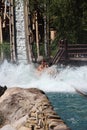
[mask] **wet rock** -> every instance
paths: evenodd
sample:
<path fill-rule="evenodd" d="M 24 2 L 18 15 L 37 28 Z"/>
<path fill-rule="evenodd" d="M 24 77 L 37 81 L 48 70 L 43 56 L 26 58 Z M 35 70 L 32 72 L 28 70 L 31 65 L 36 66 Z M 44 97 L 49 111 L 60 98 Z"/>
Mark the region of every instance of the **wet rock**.
<path fill-rule="evenodd" d="M 16 129 L 12 127 L 12 126 L 8 124 L 8 125 L 3 126 L 0 130 L 16 130 Z"/>
<path fill-rule="evenodd" d="M 2 127 L 5 125 L 11 124 L 10 125 L 11 127 L 17 130 L 51 130 L 70 130 L 67 126 L 56 113 L 53 109 L 53 108 L 48 98 L 44 92 L 36 88 L 31 88 L 27 89 L 21 88 L 14 87 L 16 88 L 11 88 L 7 89 L 7 91 L 1 96 L 0 101 L 0 112 L 2 113 L 3 121 L 2 125 L 0 125 L 0 127 L 4 128 Z"/>
<path fill-rule="evenodd" d="M 7 88 L 7 86 L 2 87 L 1 85 L 0 87 L 0 96 L 2 96 L 6 90 Z"/>
<path fill-rule="evenodd" d="M 18 129 L 19 130 L 31 130 L 31 127 L 30 129 L 26 127 L 23 126 Z"/>

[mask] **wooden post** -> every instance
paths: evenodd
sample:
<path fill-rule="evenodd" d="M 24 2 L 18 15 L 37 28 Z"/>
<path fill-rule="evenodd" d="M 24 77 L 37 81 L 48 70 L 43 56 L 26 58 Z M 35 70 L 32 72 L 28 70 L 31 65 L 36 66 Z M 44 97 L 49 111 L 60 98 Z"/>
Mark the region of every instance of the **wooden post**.
<path fill-rule="evenodd" d="M 2 35 L 2 20 L 0 15 L 0 44 L 1 44 L 3 40 Z"/>
<path fill-rule="evenodd" d="M 0 15 L 0 44 L 2 45 L 3 40 L 2 27 L 2 20 Z M 0 49 L 1 53 L 0 56 L 2 61 L 3 59 L 3 52 L 2 47 L 0 47 L 1 51 Z"/>
<path fill-rule="evenodd" d="M 67 40 L 65 38 L 64 43 L 65 55 L 65 60 L 68 60 L 68 53 L 67 46 L 68 48 Z"/>
<path fill-rule="evenodd" d="M 11 61 L 14 62 L 16 61 L 16 53 L 15 42 L 15 38 L 14 33 L 15 35 L 14 30 L 15 32 L 14 27 L 14 5 L 12 4 L 14 4 L 13 0 L 10 0 L 10 5 L 9 9 L 10 13 L 9 28 L 10 32 L 10 45 L 11 57 Z"/>
<path fill-rule="evenodd" d="M 3 25 L 3 29 L 6 25 L 5 26 L 6 14 L 7 5 L 7 1 L 5 1 L 4 4 L 5 5 L 4 12 L 4 18 L 3 18 L 4 20 Z"/>
<path fill-rule="evenodd" d="M 63 49 L 65 49 L 64 40 L 60 40 L 59 43 L 59 47 Z"/>
<path fill-rule="evenodd" d="M 51 50 L 50 45 L 50 15 L 48 13 L 47 20 L 47 55 L 49 59 L 50 57 L 50 53 L 51 55 L 50 48 Z M 47 5 L 47 12 L 49 12 L 50 4 L 50 0 L 48 0 Z"/>
<path fill-rule="evenodd" d="M 31 38 L 30 34 L 31 36 L 30 31 L 30 24 L 29 11 L 29 1 L 27 0 L 25 1 L 24 2 L 24 7 L 25 21 L 25 29 L 26 33 L 25 31 L 26 35 L 25 33 L 26 37 L 26 48 L 28 61 L 30 64 L 32 61 L 32 55 L 30 41 L 30 36 Z"/>
<path fill-rule="evenodd" d="M 47 51 L 47 18 L 46 14 L 47 8 L 46 1 L 44 1 L 44 9 L 45 13 L 44 18 L 44 45 L 45 55 L 46 57 L 48 52 Z"/>
<path fill-rule="evenodd" d="M 37 52 L 37 59 L 40 55 L 39 44 L 39 39 L 38 26 L 37 13 L 36 11 L 35 13 L 35 19 L 36 31 L 36 40 Z"/>

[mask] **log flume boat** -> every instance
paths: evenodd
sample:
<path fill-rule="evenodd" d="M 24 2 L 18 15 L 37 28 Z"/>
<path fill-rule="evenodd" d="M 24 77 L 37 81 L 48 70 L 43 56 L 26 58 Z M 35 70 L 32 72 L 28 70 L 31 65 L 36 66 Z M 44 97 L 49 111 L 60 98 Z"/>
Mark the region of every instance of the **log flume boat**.
<path fill-rule="evenodd" d="M 87 97 L 87 92 L 79 89 L 75 88 L 75 91 L 81 95 L 85 97 Z"/>

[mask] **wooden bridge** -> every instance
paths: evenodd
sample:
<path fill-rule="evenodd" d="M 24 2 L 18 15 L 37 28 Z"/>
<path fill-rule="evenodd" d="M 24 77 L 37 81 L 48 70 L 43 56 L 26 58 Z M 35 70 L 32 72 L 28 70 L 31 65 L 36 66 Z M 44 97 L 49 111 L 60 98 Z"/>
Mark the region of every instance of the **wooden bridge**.
<path fill-rule="evenodd" d="M 59 48 L 57 52 L 52 61 L 52 64 L 63 63 L 67 63 L 74 62 L 72 63 L 79 62 L 87 62 L 87 44 L 71 44 L 66 41 L 68 40 L 61 40 L 58 45 L 60 46 L 58 46 Z"/>

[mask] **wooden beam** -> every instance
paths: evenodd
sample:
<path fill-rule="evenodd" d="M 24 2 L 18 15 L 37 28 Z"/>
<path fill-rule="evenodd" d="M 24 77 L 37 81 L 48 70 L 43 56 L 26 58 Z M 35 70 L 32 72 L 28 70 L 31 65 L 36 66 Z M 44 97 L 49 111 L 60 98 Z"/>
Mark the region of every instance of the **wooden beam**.
<path fill-rule="evenodd" d="M 2 30 L 2 20 L 0 15 L 0 43 L 4 42 L 3 41 Z"/>
<path fill-rule="evenodd" d="M 4 21 L 3 24 L 3 29 L 6 25 L 5 26 L 6 16 L 7 5 L 7 1 L 5 1 L 4 4 L 5 5 L 4 10 L 4 19 L 3 17 Z"/>
<path fill-rule="evenodd" d="M 26 49 L 28 61 L 30 64 L 32 61 L 32 52 L 30 42 L 30 36 L 31 38 L 30 34 L 31 36 L 30 31 L 30 25 L 29 12 L 29 0 L 25 0 L 27 1 L 24 1 L 24 16 L 25 24 L 25 28 L 26 42 Z"/>
<path fill-rule="evenodd" d="M 0 15 L 0 44 L 2 44 L 3 40 L 2 27 L 2 20 Z M 2 47 L 0 51 L 1 51 L 0 54 L 0 58 L 2 62 L 3 59 L 3 52 Z"/>
<path fill-rule="evenodd" d="M 14 30 L 15 32 L 14 27 L 14 5 L 13 7 L 14 2 L 13 1 L 15 0 L 10 0 L 10 5 L 9 9 L 10 13 L 9 28 L 10 32 L 10 46 L 11 56 L 11 60 L 12 62 L 16 62 L 16 53 L 15 42 L 15 38 L 14 34 L 15 36 Z"/>
<path fill-rule="evenodd" d="M 40 55 L 40 50 L 39 47 L 40 49 L 39 44 L 39 38 L 38 25 L 37 12 L 35 12 L 35 19 L 36 31 L 36 40 L 37 52 L 37 59 Z"/>

